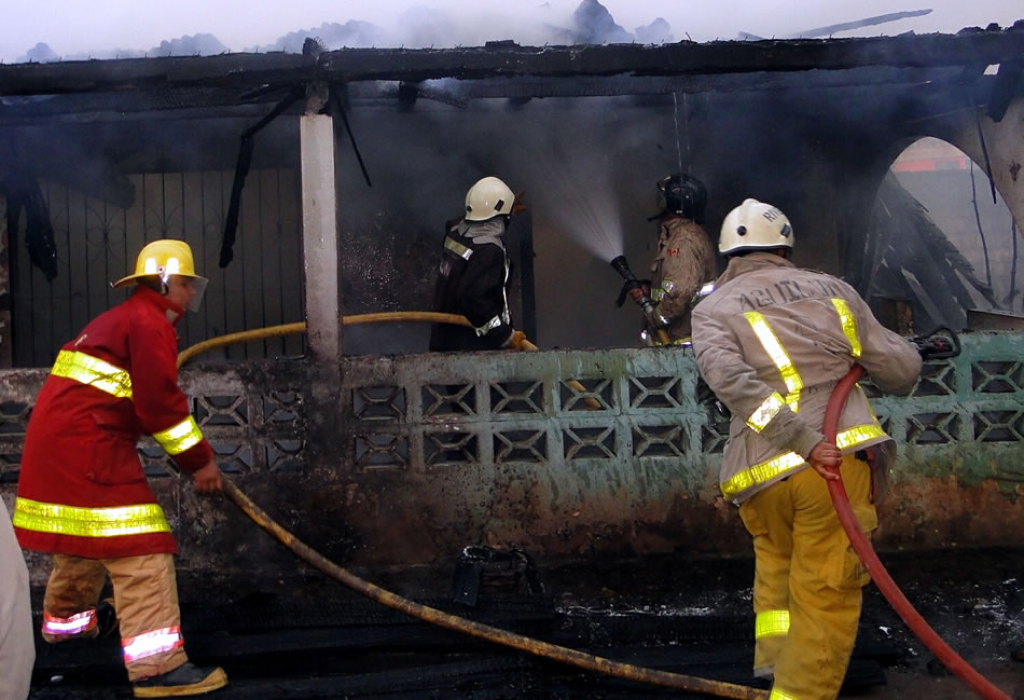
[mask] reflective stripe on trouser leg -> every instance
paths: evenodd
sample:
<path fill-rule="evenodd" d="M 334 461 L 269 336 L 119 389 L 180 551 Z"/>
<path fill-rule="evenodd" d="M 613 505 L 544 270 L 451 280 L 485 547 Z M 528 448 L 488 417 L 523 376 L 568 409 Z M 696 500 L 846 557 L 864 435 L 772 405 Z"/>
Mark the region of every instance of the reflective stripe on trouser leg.
<path fill-rule="evenodd" d="M 180 616 L 173 559 L 170 554 L 155 554 L 127 558 L 102 560 L 112 579 L 126 666 L 130 680 L 135 681 L 171 671 L 187 661 L 180 630 Z"/>
<path fill-rule="evenodd" d="M 761 611 L 756 614 L 755 629 L 755 656 L 753 673 L 754 677 L 768 677 L 774 674 L 774 667 L 788 636 L 790 620 L 788 610 L 775 609 Z M 772 591 L 780 596 L 787 594 L 785 590 Z M 762 604 L 766 591 L 762 590 L 760 596 Z"/>
<path fill-rule="evenodd" d="M 775 682 L 779 689 L 800 700 L 835 700 L 844 678 L 856 637 L 861 608 L 862 588 L 869 580 L 835 514 L 825 481 L 809 468 L 786 480 L 792 517 L 793 554 L 790 566 L 790 634 L 775 667 Z M 870 501 L 870 467 L 848 454 L 841 468 L 844 484 L 862 530 L 869 533 L 877 527 L 877 517 Z"/>
<path fill-rule="evenodd" d="M 43 610 L 42 636 L 45 641 L 53 643 L 77 637 L 92 637 L 98 633 L 95 612 L 106 578 L 106 571 L 100 561 L 54 553 L 52 568 L 44 597 Z"/>
<path fill-rule="evenodd" d="M 755 578 L 753 588 L 753 606 L 759 622 L 774 612 L 787 611 L 789 607 L 789 580 L 792 545 L 791 533 L 784 520 L 785 510 L 775 504 L 775 500 L 782 500 L 788 482 L 779 482 L 758 493 L 740 506 L 740 514 L 745 526 L 752 536 L 755 555 Z M 755 650 L 753 672 L 756 677 L 767 677 L 772 675 L 777 661 L 788 639 L 787 634 L 758 634 L 755 629 Z"/>

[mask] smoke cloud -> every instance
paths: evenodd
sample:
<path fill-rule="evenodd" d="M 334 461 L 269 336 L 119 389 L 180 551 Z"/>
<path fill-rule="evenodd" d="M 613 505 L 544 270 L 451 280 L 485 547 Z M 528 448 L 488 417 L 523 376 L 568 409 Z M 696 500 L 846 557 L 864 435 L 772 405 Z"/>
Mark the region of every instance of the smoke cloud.
<path fill-rule="evenodd" d="M 900 5 L 891 0 L 865 0 L 853 10 L 848 4 L 793 0 L 782 13 L 776 5 L 755 0 L 741 0 L 721 6 L 666 3 L 662 0 L 537 0 L 489 9 L 472 0 L 428 0 L 382 3 L 377 0 L 348 0 L 345 4 L 323 0 L 307 0 L 302 3 L 281 3 L 274 0 L 249 0 L 241 10 L 226 12 L 217 4 L 202 0 L 177 0 L 159 7 L 134 0 L 106 0 L 101 4 L 67 0 L 8 0 L 0 33 L 0 62 L 13 62 L 172 55 L 206 55 L 228 51 L 297 51 L 306 36 L 319 37 L 328 48 L 355 47 L 443 47 L 481 45 L 488 41 L 509 39 L 532 45 L 617 41 L 655 43 L 684 39 L 698 41 L 735 38 L 742 32 L 770 38 L 788 36 L 816 27 L 828 27 L 897 11 L 932 8 L 931 14 L 834 34 L 841 37 L 918 32 L 954 32 L 965 26 L 985 26 L 994 21 L 1006 27 L 1021 16 L 1020 8 L 1003 0 L 978 0 L 969 4 L 953 0 L 923 0 L 919 7 Z"/>

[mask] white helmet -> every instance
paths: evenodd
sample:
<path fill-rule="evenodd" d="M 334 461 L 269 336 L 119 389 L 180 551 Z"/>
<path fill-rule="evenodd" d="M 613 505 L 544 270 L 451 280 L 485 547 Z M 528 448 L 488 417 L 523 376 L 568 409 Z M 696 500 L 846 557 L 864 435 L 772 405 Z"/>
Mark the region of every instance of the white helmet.
<path fill-rule="evenodd" d="M 793 229 L 786 215 L 773 205 L 748 198 L 739 206 L 733 209 L 726 217 L 722 225 L 719 243 L 719 252 L 724 255 L 749 250 L 780 248 L 780 247 L 793 248 Z"/>
<path fill-rule="evenodd" d="M 484 177 L 475 183 L 467 193 L 465 201 L 465 221 L 485 221 L 500 215 L 510 215 L 515 197 L 510 188 L 501 180 L 495 177 Z"/>

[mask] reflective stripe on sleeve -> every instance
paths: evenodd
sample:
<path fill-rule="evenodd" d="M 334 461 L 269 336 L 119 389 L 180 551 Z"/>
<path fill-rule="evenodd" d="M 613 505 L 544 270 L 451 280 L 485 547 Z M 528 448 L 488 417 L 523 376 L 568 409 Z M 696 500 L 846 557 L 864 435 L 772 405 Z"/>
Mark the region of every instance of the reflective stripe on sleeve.
<path fill-rule="evenodd" d="M 861 356 L 862 348 L 859 337 L 856 320 L 846 301 L 840 298 L 833 298 L 831 301 L 835 307 L 842 327 L 843 332 L 851 346 L 851 353 L 852 357 L 857 358 Z"/>
<path fill-rule="evenodd" d="M 128 372 L 105 361 L 81 352 L 62 350 L 58 355 L 51 371 L 52 375 L 71 379 L 98 389 L 118 398 L 132 398 L 131 378 Z"/>
<path fill-rule="evenodd" d="M 494 317 L 482 326 L 473 328 L 478 337 L 481 337 L 491 330 L 500 326 L 503 322 L 503 315 L 499 315 Z"/>
<path fill-rule="evenodd" d="M 769 700 L 799 700 L 797 697 L 785 692 L 786 691 L 780 690 L 777 686 L 773 686 L 769 696 Z"/>
<path fill-rule="evenodd" d="M 764 316 L 758 312 L 750 311 L 743 314 L 766 352 L 778 369 L 788 391 L 786 402 L 794 412 L 798 411 L 800 393 L 804 385 L 796 368 Z"/>
<path fill-rule="evenodd" d="M 737 473 L 720 486 L 724 497 L 730 498 L 753 486 L 767 482 L 787 472 L 792 471 L 805 464 L 804 458 L 791 451 Z M 854 427 L 839 433 L 836 443 L 841 450 L 859 445 L 872 439 L 886 436 L 880 425 L 868 424 Z"/>
<path fill-rule="evenodd" d="M 203 440 L 203 433 L 191 415 L 182 422 L 166 430 L 153 434 L 154 438 L 164 449 L 169 455 L 177 455 L 189 449 Z"/>
<path fill-rule="evenodd" d="M 777 392 L 773 392 L 747 419 L 747 425 L 757 432 L 761 432 L 782 409 L 785 403 L 781 395 Z"/>
<path fill-rule="evenodd" d="M 158 654 L 167 652 L 183 646 L 183 640 L 180 630 L 180 626 L 173 626 L 152 631 L 132 637 L 122 639 L 124 658 L 126 662 L 134 662 Z"/>
<path fill-rule="evenodd" d="M 788 610 L 770 610 L 761 612 L 756 615 L 755 630 L 755 638 L 760 639 L 765 637 L 780 636 L 787 635 L 790 627 L 790 615 Z"/>
<path fill-rule="evenodd" d="M 450 237 L 445 237 L 444 244 L 444 248 L 452 252 L 465 260 L 469 260 L 474 251 L 470 248 L 462 244 Z"/>
<path fill-rule="evenodd" d="M 156 503 L 130 506 L 99 508 L 87 508 L 39 502 L 20 497 L 15 500 L 13 524 L 21 529 L 39 532 L 87 537 L 108 537 L 165 532 L 171 532 L 162 508 Z"/>

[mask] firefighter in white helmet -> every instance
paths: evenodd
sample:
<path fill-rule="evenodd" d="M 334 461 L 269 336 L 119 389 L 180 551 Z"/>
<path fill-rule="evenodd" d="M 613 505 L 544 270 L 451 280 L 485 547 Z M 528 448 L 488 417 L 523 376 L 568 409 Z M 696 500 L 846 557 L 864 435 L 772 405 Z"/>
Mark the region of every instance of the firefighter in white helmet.
<path fill-rule="evenodd" d="M 438 324 L 433 327 L 430 340 L 430 351 L 465 351 L 507 348 L 520 349 L 526 335 L 513 328 L 507 293 L 510 276 L 510 264 L 502 237 L 507 231 L 516 204 L 514 192 L 498 177 L 484 177 L 475 183 L 466 194 L 464 216 L 448 224 L 444 239 L 433 307 L 435 311 L 466 316 L 472 327 Z"/>
<path fill-rule="evenodd" d="M 720 486 L 725 499 L 735 504 L 753 540 L 756 562 L 753 603 L 756 616 L 754 674 L 774 678 L 771 700 L 831 700 L 837 697 L 855 640 L 861 607 L 861 589 L 870 579 L 838 521 L 825 482 L 838 477 L 832 469 L 839 469 L 861 528 L 868 534 L 877 527 L 872 478 L 884 476 L 894 454 L 894 443 L 883 431 L 861 388 L 855 388 L 841 416 L 836 444 L 829 444 L 822 435 L 824 412 L 831 390 L 856 362 L 863 366 L 879 389 L 894 394 L 909 394 L 920 371 L 921 360 L 914 344 L 881 326 L 857 292 L 838 277 L 795 267 L 789 260 L 795 234 L 787 216 L 774 206 L 748 198 L 725 218 L 718 249 L 729 261 L 713 292 L 693 312 L 693 345 L 698 366 L 705 381 L 732 413 L 732 424 L 721 467 Z"/>
<path fill-rule="evenodd" d="M 716 260 L 710 240 L 703 227 L 706 201 L 706 190 L 701 180 L 686 174 L 677 174 L 666 177 L 657 183 L 661 210 L 649 220 L 659 220 L 658 252 L 650 267 L 652 282 L 650 297 L 655 306 L 657 325 L 645 317 L 641 339 L 657 343 L 659 328 L 664 328 L 672 344 L 689 344 L 692 308 L 701 297 L 702 289 L 710 290 L 716 271 Z"/>
<path fill-rule="evenodd" d="M 43 603 L 42 638 L 49 643 L 119 633 L 124 661 L 135 697 L 149 698 L 189 696 L 209 692 L 227 684 L 223 669 L 198 667 L 189 662 L 184 650 L 173 557 L 177 547 L 164 513 L 149 486 L 135 446 L 143 434 L 151 435 L 186 473 L 191 473 L 197 492 L 217 492 L 223 487 L 213 450 L 190 413 L 189 401 L 177 384 L 175 323 L 200 303 L 207 279 L 195 273 L 191 248 L 180 240 L 157 240 L 146 245 L 139 254 L 134 273 L 115 282 L 114 287 L 135 287 L 127 301 L 93 319 L 76 338 L 64 345 L 38 397 L 28 425 L 13 520 L 22 548 L 53 554 L 53 565 Z M 108 576 L 113 584 L 114 607 L 99 600 Z"/>

